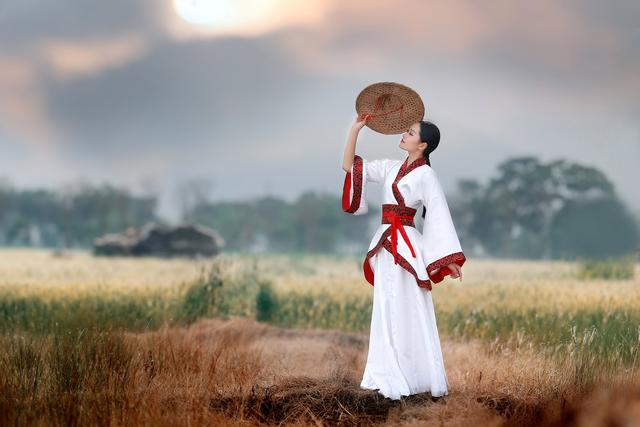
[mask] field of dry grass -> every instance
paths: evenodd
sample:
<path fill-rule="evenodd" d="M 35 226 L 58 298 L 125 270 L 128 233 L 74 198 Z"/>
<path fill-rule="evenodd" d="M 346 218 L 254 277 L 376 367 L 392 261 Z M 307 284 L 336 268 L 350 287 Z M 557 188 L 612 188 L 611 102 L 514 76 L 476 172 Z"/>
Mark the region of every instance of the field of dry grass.
<path fill-rule="evenodd" d="M 631 280 L 578 280 L 573 263 L 471 260 L 465 265 L 463 282 L 448 280 L 433 291 L 450 389 L 449 395 L 434 400 L 426 393 L 395 402 L 358 387 L 366 358 L 371 288 L 361 276 L 359 258 L 224 255 L 217 260 L 180 260 L 96 258 L 80 251 L 57 257 L 46 251 L 4 250 L 0 252 L 0 402 L 0 425 L 252 425 L 256 424 L 317 425 L 576 425 L 634 425 L 640 421 L 640 400 L 637 356 L 640 339 L 640 296 L 638 274 Z M 270 324 L 253 320 L 264 311 L 256 301 L 272 302 Z"/>
<path fill-rule="evenodd" d="M 575 388 L 570 367 L 556 365 L 525 346 L 515 350 L 478 341 L 443 338 L 443 351 L 451 387 L 448 395 L 433 399 L 426 393 L 394 401 L 358 387 L 366 352 L 367 337 L 364 333 L 280 328 L 239 317 L 200 320 L 188 327 L 163 328 L 145 333 L 102 333 L 61 337 L 3 337 L 0 365 L 4 374 L 0 379 L 0 421 L 4 425 L 226 425 L 234 426 L 278 424 L 295 425 L 449 425 L 454 426 L 551 425 L 627 425 L 639 416 L 640 396 L 637 392 L 638 377 L 619 377 L 612 388 Z"/>

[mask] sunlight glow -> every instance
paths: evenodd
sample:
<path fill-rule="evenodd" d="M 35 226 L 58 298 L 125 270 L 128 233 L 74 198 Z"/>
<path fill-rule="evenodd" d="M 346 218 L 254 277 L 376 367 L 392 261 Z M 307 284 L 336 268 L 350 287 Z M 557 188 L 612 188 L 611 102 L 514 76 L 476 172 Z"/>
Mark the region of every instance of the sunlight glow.
<path fill-rule="evenodd" d="M 318 25 L 322 22 L 325 12 L 335 0 L 306 0 L 302 2 L 298 0 L 166 0 L 170 6 L 166 9 L 172 14 L 166 21 L 167 27 L 172 35 L 179 39 L 186 39 L 196 37 L 212 37 L 220 35 L 228 35 L 257 36 L 281 28 L 289 26 L 304 25 L 309 26 Z"/>
<path fill-rule="evenodd" d="M 247 2 L 240 2 L 228 0 L 174 0 L 174 6 L 175 10 L 180 17 L 189 23 L 199 25 L 221 27 L 230 27 L 244 23 L 248 17 L 246 11 L 241 9 L 246 8 Z M 265 3 L 263 2 L 253 2 L 256 3 Z"/>

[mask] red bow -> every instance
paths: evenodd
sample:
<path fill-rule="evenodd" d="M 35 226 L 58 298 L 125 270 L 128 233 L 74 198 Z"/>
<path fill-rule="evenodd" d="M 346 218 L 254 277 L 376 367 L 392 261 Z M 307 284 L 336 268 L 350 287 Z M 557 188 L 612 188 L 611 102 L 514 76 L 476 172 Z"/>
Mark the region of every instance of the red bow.
<path fill-rule="evenodd" d="M 397 231 L 399 230 L 401 234 L 408 246 L 410 250 L 413 257 L 415 258 L 416 256 L 407 234 L 400 219 L 406 219 L 413 220 L 413 217 L 409 216 L 404 216 L 398 215 L 391 211 L 383 212 L 383 217 L 390 219 L 391 231 L 392 251 L 394 258 L 395 264 L 398 264 L 397 251 Z"/>

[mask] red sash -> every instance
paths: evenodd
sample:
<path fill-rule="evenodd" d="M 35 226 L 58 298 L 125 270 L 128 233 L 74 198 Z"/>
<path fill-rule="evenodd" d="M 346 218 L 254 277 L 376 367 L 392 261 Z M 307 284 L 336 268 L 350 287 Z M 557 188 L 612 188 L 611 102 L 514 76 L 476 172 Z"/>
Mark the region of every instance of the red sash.
<path fill-rule="evenodd" d="M 406 225 L 414 227 L 414 221 L 413 221 L 416 210 L 402 205 L 384 204 L 382 206 L 382 224 L 388 223 L 391 224 L 391 235 L 392 251 L 395 264 L 398 264 L 397 244 L 398 238 L 397 233 L 399 231 L 415 259 L 416 255 L 404 227 Z"/>

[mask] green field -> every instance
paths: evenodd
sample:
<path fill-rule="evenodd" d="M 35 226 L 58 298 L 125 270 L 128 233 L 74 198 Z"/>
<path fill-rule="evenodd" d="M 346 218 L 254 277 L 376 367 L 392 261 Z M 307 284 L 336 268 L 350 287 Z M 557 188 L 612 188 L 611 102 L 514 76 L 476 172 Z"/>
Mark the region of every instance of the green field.
<path fill-rule="evenodd" d="M 0 333 L 22 332 L 41 333 L 86 329 L 138 331 L 157 328 L 164 323 L 172 325 L 188 324 L 201 317 L 240 315 L 288 327 L 341 329 L 347 331 L 367 331 L 371 319 L 372 287 L 362 278 L 360 257 L 300 256 L 265 256 L 226 254 L 216 258 L 199 260 L 142 258 L 96 258 L 85 252 L 71 252 L 63 257 L 47 251 L 3 250 L 0 262 Z M 566 262 L 471 260 L 464 265 L 463 282 L 449 279 L 436 285 L 433 292 L 441 334 L 477 338 L 508 345 L 532 345 L 553 356 L 580 360 L 585 374 L 636 366 L 640 341 L 640 280 L 636 270 L 634 278 L 622 280 L 583 279 L 577 264 Z"/>

